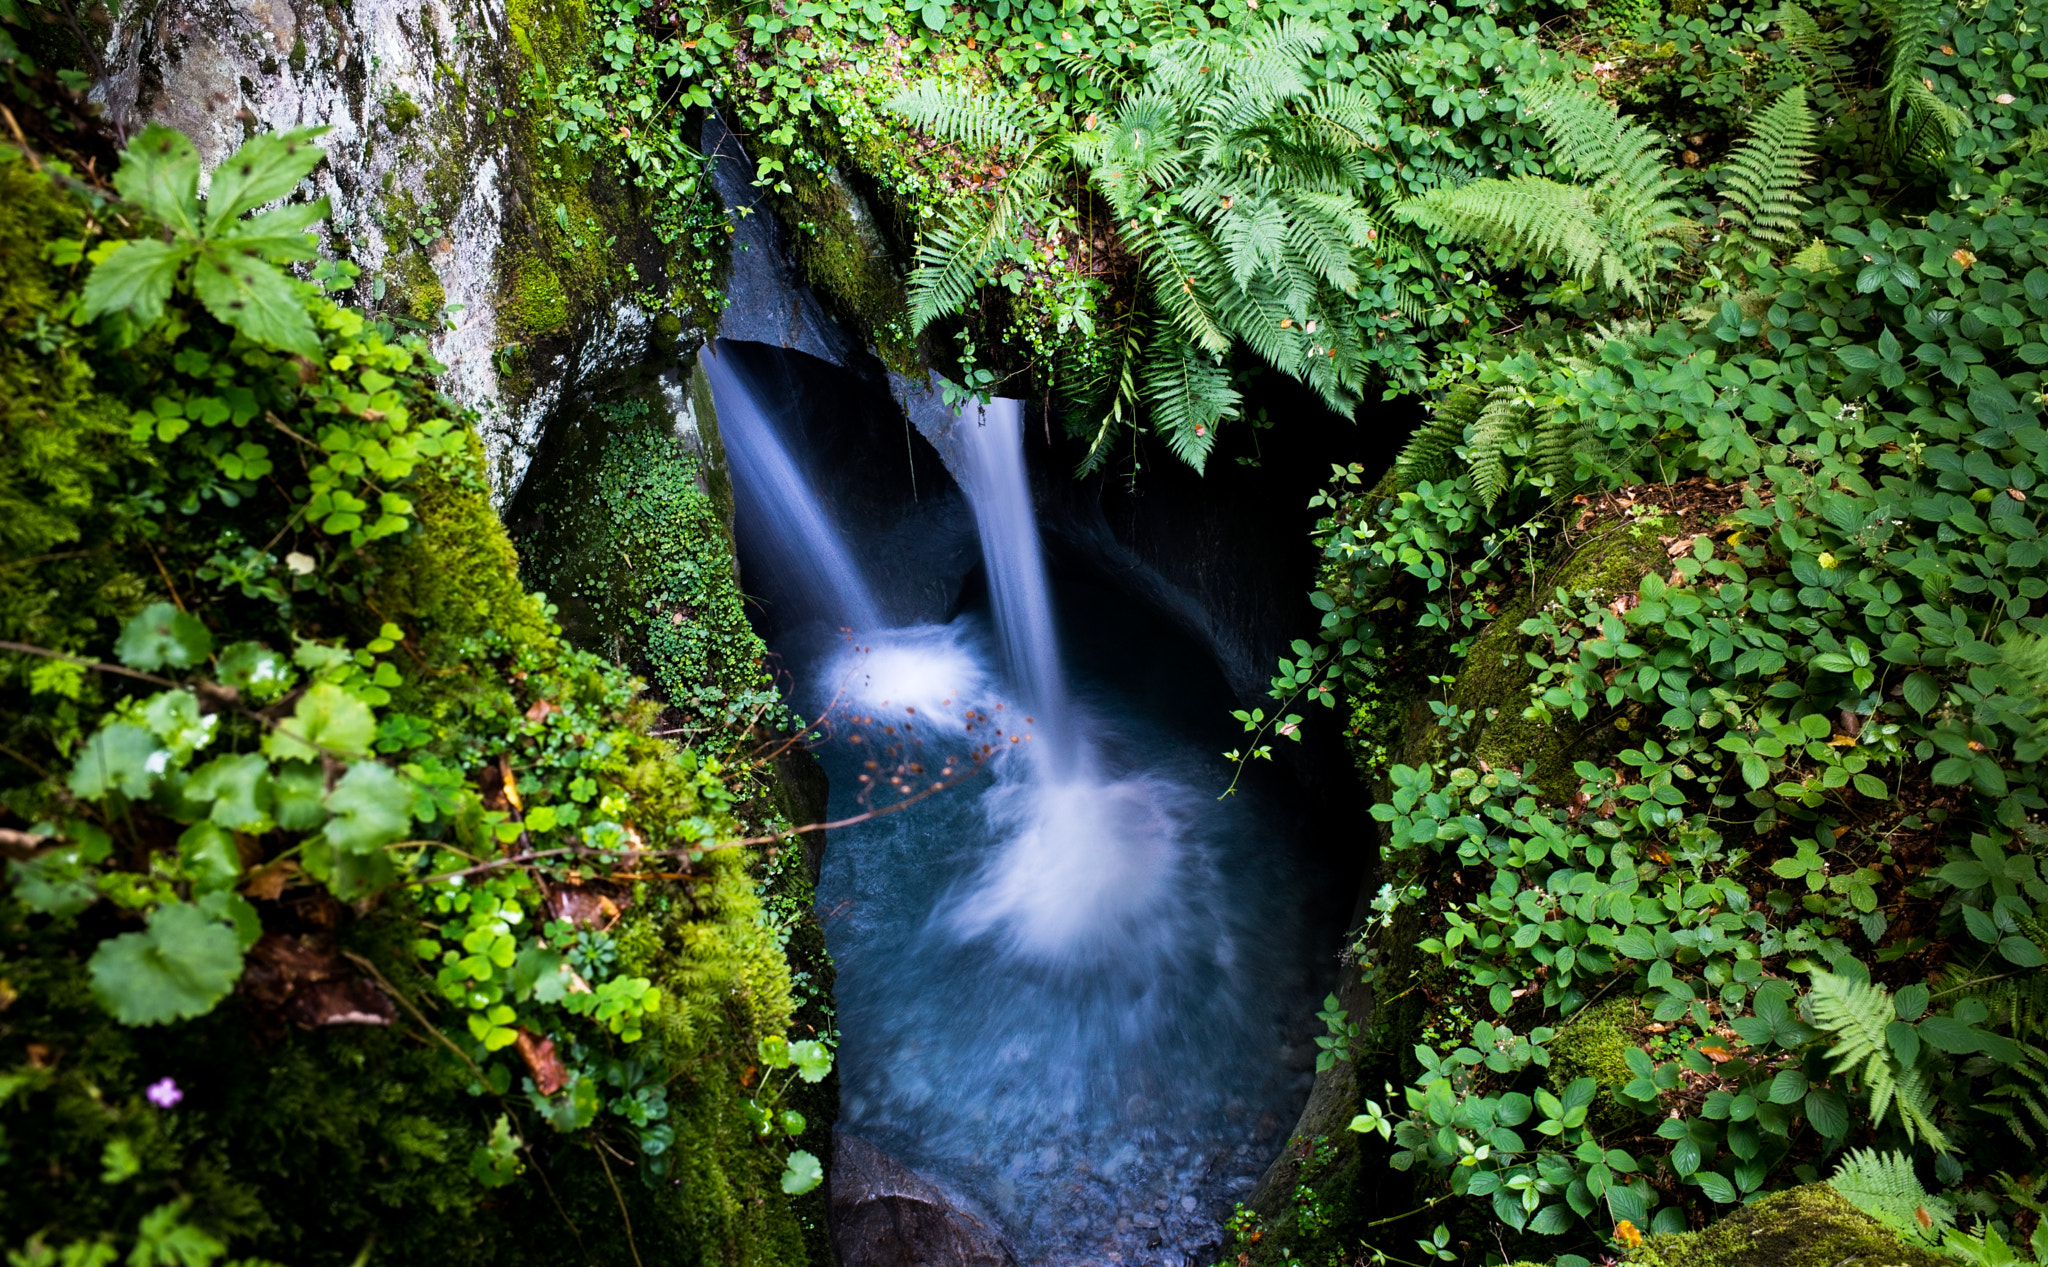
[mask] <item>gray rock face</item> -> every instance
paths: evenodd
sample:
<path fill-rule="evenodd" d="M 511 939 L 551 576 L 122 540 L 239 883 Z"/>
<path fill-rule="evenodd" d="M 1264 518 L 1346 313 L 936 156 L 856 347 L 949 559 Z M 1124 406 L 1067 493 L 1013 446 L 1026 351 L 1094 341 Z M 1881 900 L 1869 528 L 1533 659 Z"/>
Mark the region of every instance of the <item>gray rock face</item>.
<path fill-rule="evenodd" d="M 719 319 L 717 334 L 720 338 L 762 343 L 803 352 L 842 367 L 861 349 L 828 314 L 803 279 L 788 250 L 781 225 L 755 185 L 755 166 L 738 139 L 715 113 L 705 120 L 701 141 L 703 152 L 718 159 L 713 183 L 734 226 L 725 292 L 729 305 Z"/>
<path fill-rule="evenodd" d="M 479 410 L 494 484 L 503 496 L 522 478 L 541 419 L 525 402 L 503 402 L 493 352 L 497 339 L 498 256 L 518 194 L 507 170 L 516 165 L 495 122 L 520 99 L 519 75 L 503 0 L 355 0 L 347 5 L 306 0 L 165 0 L 155 5 L 124 6 L 103 55 L 108 71 L 93 93 L 116 128 L 129 135 L 155 121 L 192 136 L 209 171 L 254 132 L 326 125 L 329 162 L 311 177 L 306 196 L 330 198 L 334 233 L 348 239 L 366 291 L 380 274 L 397 273 L 401 254 L 417 249 L 432 275 L 430 282 L 415 264 L 411 280 L 456 306 L 452 328 L 433 337 L 434 354 L 449 368 L 443 386 L 456 399 Z"/>
<path fill-rule="evenodd" d="M 1017 1267 L 1017 1258 L 992 1223 L 867 1142 L 841 1132 L 835 1138 L 830 1204 L 835 1247 L 842 1267 Z"/>

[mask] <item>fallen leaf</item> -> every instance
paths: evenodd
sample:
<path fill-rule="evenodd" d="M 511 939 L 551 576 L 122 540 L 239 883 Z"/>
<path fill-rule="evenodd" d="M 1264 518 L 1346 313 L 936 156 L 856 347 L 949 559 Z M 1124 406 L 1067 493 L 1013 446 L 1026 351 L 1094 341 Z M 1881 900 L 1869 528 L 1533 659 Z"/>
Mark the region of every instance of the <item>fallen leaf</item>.
<path fill-rule="evenodd" d="M 522 1026 L 516 1030 L 515 1048 L 531 1073 L 537 1090 L 544 1097 L 555 1095 L 566 1083 L 566 1069 L 557 1055 L 552 1039 L 536 1036 Z"/>
<path fill-rule="evenodd" d="M 550 715 L 562 711 L 561 708 L 546 698 L 540 698 L 524 714 L 524 718 L 530 722 L 540 722 Z"/>
<path fill-rule="evenodd" d="M 283 859 L 252 872 L 243 885 L 243 893 L 250 898 L 266 901 L 276 901 L 286 886 L 302 870 L 294 859 Z"/>

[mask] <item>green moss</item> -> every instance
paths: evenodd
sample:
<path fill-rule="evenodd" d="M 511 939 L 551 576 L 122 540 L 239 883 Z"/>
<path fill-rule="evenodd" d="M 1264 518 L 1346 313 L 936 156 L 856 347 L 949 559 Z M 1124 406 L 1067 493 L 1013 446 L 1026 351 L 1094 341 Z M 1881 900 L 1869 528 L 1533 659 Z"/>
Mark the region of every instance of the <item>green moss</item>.
<path fill-rule="evenodd" d="M 394 135 L 402 135 L 421 115 L 420 107 L 403 91 L 395 89 L 382 102 L 382 118 L 387 129 Z"/>
<path fill-rule="evenodd" d="M 1642 576 L 1667 560 L 1661 537 L 1672 525 L 1667 518 L 1650 518 L 1596 526 L 1592 533 L 1535 581 L 1484 628 L 1460 667 L 1454 698 L 1459 708 L 1477 711 L 1479 728 L 1471 749 L 1474 757 L 1492 767 L 1511 767 L 1552 795 L 1565 795 L 1574 786 L 1572 768 L 1588 735 L 1567 716 L 1548 723 L 1523 716 L 1534 671 L 1526 660 L 1530 640 L 1519 631 L 1534 602 L 1553 601 L 1557 591 L 1607 604 L 1624 593 L 1633 593 Z"/>
<path fill-rule="evenodd" d="M 1636 1267 L 1843 1267 L 1944 1267 L 1950 1261 L 1932 1252 L 1905 1245 L 1873 1219 L 1857 1209 L 1822 1182 L 1778 1193 L 1733 1211 L 1698 1233 L 1650 1237 L 1626 1259 Z"/>
<path fill-rule="evenodd" d="M 568 324 L 570 316 L 568 300 L 559 279 L 543 260 L 529 252 L 520 252 L 511 268 L 512 281 L 500 310 L 503 331 L 506 338 L 527 338 L 559 331 Z"/>
<path fill-rule="evenodd" d="M 1612 1093 L 1634 1079 L 1626 1061 L 1627 1053 L 1638 1046 L 1638 1034 L 1650 1018 L 1637 999 L 1625 996 L 1584 1008 L 1562 1027 L 1549 1045 L 1552 1059 L 1548 1081 L 1555 1092 L 1584 1076 L 1593 1078 L 1600 1090 L 1589 1115 L 1602 1135 L 1625 1128 L 1640 1119 L 1639 1113 L 1617 1101 Z"/>
<path fill-rule="evenodd" d="M 683 713 L 692 742 L 731 743 L 754 718 L 774 723 L 782 714 L 778 695 L 760 666 L 766 651 L 747 622 L 732 567 L 730 488 L 717 463 L 712 403 L 700 383 L 692 387 L 691 408 L 699 423 L 703 452 L 694 452 L 671 432 L 660 383 L 645 380 L 624 384 L 611 396 L 577 414 L 556 449 L 530 477 L 514 517 L 531 525 L 522 553 L 530 583 L 554 597 L 569 637 L 643 672 L 660 694 Z"/>

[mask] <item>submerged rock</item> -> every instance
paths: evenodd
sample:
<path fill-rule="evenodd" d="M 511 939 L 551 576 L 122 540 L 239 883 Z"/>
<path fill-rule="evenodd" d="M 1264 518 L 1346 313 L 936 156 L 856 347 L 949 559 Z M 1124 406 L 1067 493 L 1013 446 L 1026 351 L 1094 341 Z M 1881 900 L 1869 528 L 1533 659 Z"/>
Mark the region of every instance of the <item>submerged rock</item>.
<path fill-rule="evenodd" d="M 1016 1267 L 1017 1258 L 992 1223 L 864 1140 L 842 1133 L 836 1137 L 831 1178 L 830 1205 L 834 1242 L 842 1267 Z"/>

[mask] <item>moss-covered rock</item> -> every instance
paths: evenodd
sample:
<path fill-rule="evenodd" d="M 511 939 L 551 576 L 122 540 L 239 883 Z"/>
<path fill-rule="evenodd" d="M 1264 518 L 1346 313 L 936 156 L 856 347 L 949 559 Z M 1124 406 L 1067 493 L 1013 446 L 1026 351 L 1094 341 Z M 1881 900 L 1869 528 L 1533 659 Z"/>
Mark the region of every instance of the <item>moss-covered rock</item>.
<path fill-rule="evenodd" d="M 1635 997 L 1614 998 L 1581 1010 L 1563 1026 L 1549 1044 L 1551 1059 L 1548 1081 L 1557 1093 L 1579 1078 L 1591 1077 L 1600 1089 L 1588 1116 L 1601 1133 L 1622 1129 L 1640 1118 L 1636 1112 L 1616 1100 L 1613 1093 L 1634 1079 L 1626 1061 L 1627 1052 L 1637 1047 L 1641 1028 L 1651 1017 Z"/>
<path fill-rule="evenodd" d="M 1730 1212 L 1700 1232 L 1649 1237 L 1625 1260 L 1634 1267 L 1845 1267 L 1946 1267 L 1951 1261 L 1931 1251 L 1902 1243 L 1894 1234 L 1849 1203 L 1824 1182 L 1780 1192 Z"/>

